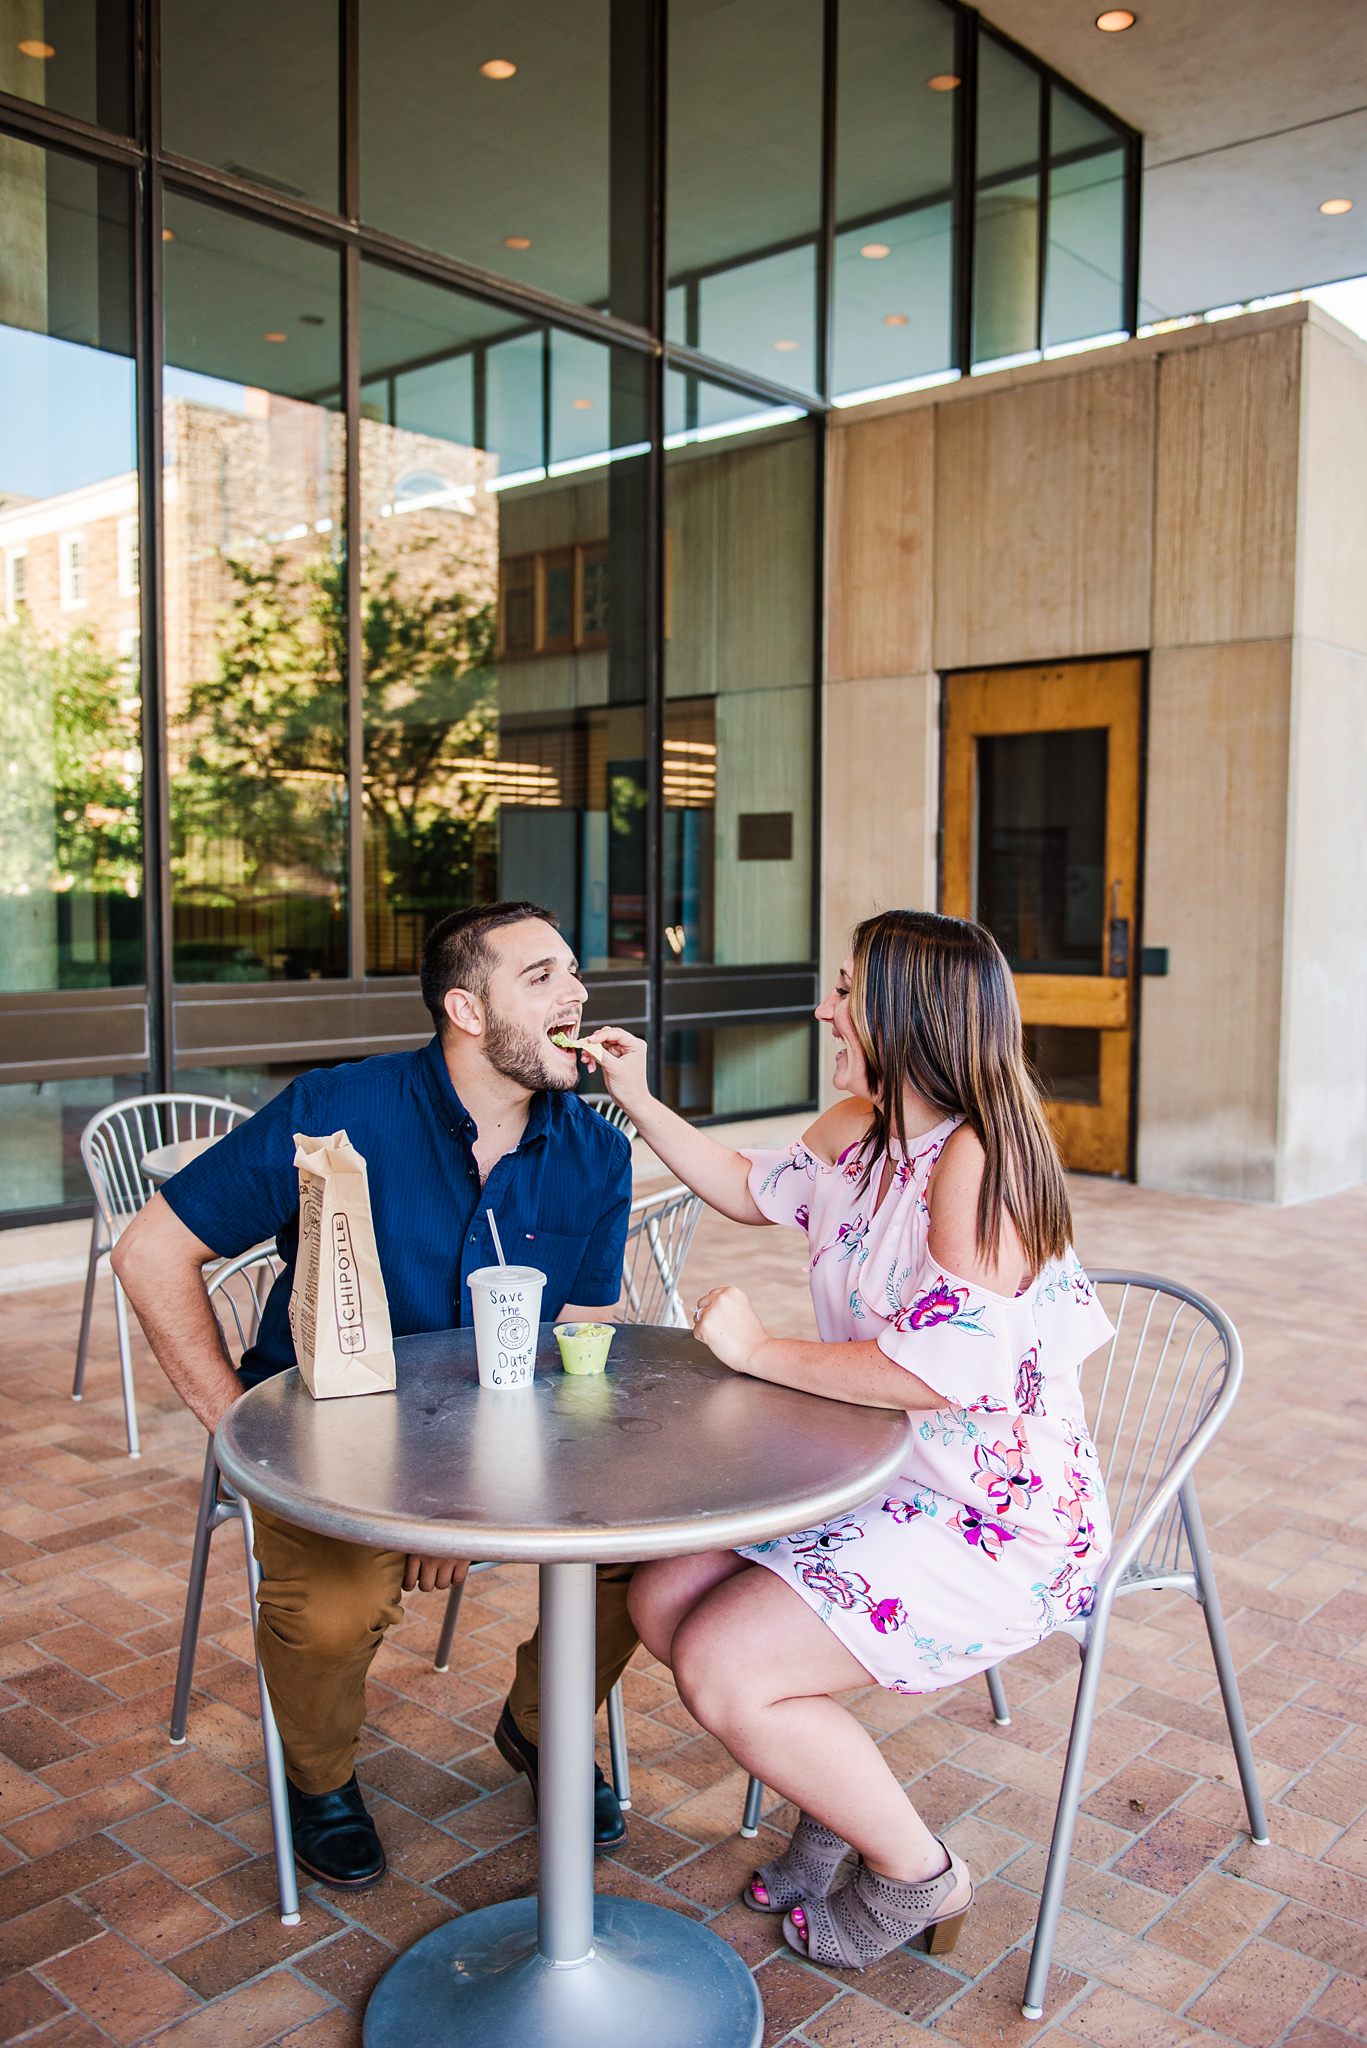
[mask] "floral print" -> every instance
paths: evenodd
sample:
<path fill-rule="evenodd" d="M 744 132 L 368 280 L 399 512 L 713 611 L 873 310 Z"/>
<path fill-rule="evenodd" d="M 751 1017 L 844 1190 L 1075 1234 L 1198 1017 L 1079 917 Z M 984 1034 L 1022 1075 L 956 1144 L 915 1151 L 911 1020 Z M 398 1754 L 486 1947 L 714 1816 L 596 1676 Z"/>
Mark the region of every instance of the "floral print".
<path fill-rule="evenodd" d="M 929 1254 L 927 1186 L 936 1158 L 959 1120 L 951 1118 L 902 1152 L 893 1145 L 887 1189 L 879 1202 L 887 1157 L 876 1159 L 867 1182 L 858 1145 L 826 1168 L 799 1143 L 787 1155 L 752 1153 L 751 1189 L 764 1215 L 808 1232 L 813 1300 L 821 1336 L 829 1342 L 876 1338 L 886 1356 L 933 1388 L 942 1405 L 917 1412 L 906 1467 L 892 1488 L 832 1523 L 745 1548 L 743 1553 L 790 1583 L 882 1686 L 910 1695 L 951 1685 L 1027 1646 L 1087 1609 L 1111 1539 L 1103 1485 L 1082 1412 L 1077 1369 L 1112 1332 L 1086 1275 L 1071 1251 L 1047 1267 L 1013 1299 L 995 1295 L 943 1270 Z"/>

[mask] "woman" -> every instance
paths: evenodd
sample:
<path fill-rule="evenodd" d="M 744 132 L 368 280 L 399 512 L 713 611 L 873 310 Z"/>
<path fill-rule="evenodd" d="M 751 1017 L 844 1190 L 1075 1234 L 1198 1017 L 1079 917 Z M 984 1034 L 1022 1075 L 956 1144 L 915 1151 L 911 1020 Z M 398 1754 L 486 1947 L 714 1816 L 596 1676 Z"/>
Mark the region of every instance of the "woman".
<path fill-rule="evenodd" d="M 695 1310 L 695 1335 L 732 1369 L 831 1398 L 910 1411 L 918 1422 L 900 1481 L 837 1520 L 769 1543 L 643 1565 L 634 1576 L 629 1607 L 645 1645 L 672 1669 L 683 1701 L 743 1766 L 802 1809 L 787 1853 L 755 1874 L 743 1896 L 754 1910 L 783 1914 L 788 1944 L 817 1962 L 863 1968 L 924 1930 L 933 1953 L 952 1948 L 973 1893 L 968 1869 L 925 1828 L 865 1728 L 831 1696 L 872 1682 L 908 1695 L 949 1687 L 1042 1639 L 1058 1621 L 1084 1611 L 1110 1544 L 1106 1505 L 1079 1393 L 1078 1367 L 1112 1332 L 1071 1249 L 1067 1185 L 1024 1060 L 1019 1012 L 1005 959 L 985 928 L 928 913 L 886 912 L 860 925 L 837 986 L 815 1012 L 835 1037 L 835 1085 L 850 1098 L 824 1113 L 789 1154 L 728 1151 L 654 1101 L 646 1087 L 644 1046 L 619 1030 L 596 1034 L 606 1083 L 655 1152 L 708 1203 L 736 1221 L 793 1223 L 807 1232 L 819 1343 L 771 1336 L 739 1288 L 713 1289 Z M 851 1846 L 862 1859 L 852 1880 L 832 1895 L 833 1876 Z"/>

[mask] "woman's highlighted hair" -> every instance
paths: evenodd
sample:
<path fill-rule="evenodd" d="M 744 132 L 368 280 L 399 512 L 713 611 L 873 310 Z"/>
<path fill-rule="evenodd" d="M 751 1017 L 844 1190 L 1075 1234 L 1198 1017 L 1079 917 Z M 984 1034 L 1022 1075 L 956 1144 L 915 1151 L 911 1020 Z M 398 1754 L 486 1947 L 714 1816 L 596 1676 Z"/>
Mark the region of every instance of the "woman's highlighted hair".
<path fill-rule="evenodd" d="M 963 1115 L 983 1145 L 985 1155 L 976 1226 L 977 1247 L 985 1259 L 996 1259 L 1003 1207 L 1016 1227 L 1032 1273 L 1063 1253 L 1071 1238 L 1070 1203 L 1063 1169 L 1024 1055 L 1021 1019 L 1010 970 L 993 936 L 981 925 L 928 912 L 888 911 L 860 923 L 853 936 L 850 1011 L 872 1086 L 875 1120 L 862 1149 L 866 1181 L 891 1136 L 906 1146 L 902 1089 L 906 1083 L 943 1115 Z"/>

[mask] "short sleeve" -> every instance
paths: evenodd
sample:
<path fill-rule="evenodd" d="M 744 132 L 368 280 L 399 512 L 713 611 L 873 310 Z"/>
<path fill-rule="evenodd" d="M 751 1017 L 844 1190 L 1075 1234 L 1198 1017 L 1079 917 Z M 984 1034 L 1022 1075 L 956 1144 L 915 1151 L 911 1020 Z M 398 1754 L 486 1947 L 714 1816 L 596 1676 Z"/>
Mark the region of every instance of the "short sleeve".
<path fill-rule="evenodd" d="M 632 1191 L 631 1147 L 622 1132 L 612 1129 L 613 1146 L 611 1163 L 605 1175 L 604 1197 L 579 1269 L 565 1298 L 579 1306 L 603 1306 L 616 1303 L 621 1291 L 626 1231 Z"/>
<path fill-rule="evenodd" d="M 294 1163 L 294 1131 L 314 1132 L 310 1123 L 306 1089 L 302 1078 L 293 1082 L 254 1115 L 233 1127 L 215 1145 L 166 1183 L 161 1192 L 181 1222 L 220 1257 L 233 1257 L 264 1240 L 278 1237 L 294 1219 L 299 1207 L 298 1171 Z"/>
<path fill-rule="evenodd" d="M 756 1204 L 767 1220 L 800 1228 L 805 1231 L 809 1228 L 811 1195 L 818 1175 L 828 1171 L 798 1142 L 787 1153 L 744 1150 L 741 1155 L 753 1161 L 748 1185 Z"/>
<path fill-rule="evenodd" d="M 971 1286 L 942 1269 L 927 1255 L 915 1280 L 876 1340 L 888 1360 L 913 1373 L 955 1407 L 1007 1411 L 1014 1408 L 1017 1371 L 1012 1328 L 1014 1305 Z"/>

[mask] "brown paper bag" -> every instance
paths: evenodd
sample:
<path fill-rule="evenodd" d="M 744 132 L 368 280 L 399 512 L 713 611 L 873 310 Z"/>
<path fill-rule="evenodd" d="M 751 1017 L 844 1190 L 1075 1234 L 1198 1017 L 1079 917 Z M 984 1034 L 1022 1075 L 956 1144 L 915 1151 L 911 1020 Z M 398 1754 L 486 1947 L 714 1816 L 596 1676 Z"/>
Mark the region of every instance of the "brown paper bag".
<path fill-rule="evenodd" d="M 300 1191 L 299 1245 L 288 1315 L 301 1377 L 317 1399 L 392 1391 L 397 1381 L 386 1292 L 376 1246 L 365 1161 L 341 1130 L 325 1138 L 294 1134 Z"/>

